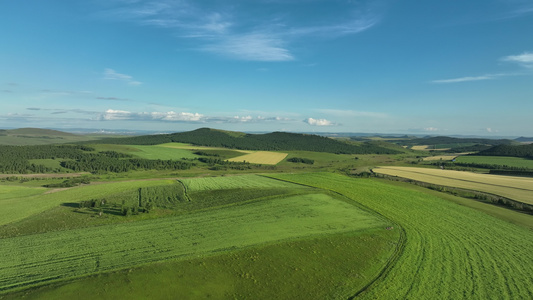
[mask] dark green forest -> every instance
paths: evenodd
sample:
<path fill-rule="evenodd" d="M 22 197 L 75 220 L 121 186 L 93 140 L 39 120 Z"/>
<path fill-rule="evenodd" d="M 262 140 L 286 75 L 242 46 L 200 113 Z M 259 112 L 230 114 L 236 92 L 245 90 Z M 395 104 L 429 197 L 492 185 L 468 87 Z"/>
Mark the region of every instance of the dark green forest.
<path fill-rule="evenodd" d="M 494 156 L 504 156 L 515 157 L 528 158 L 533 159 L 533 144 L 528 144 L 524 145 L 499 145 L 486 150 L 481 151 L 475 155 Z"/>
<path fill-rule="evenodd" d="M 290 133 L 284 132 L 276 132 L 264 134 L 251 134 L 233 135 L 223 131 L 206 128 L 202 128 L 193 131 L 158 135 L 149 135 L 126 138 L 103 139 L 96 143 L 109 144 L 154 145 L 165 143 L 176 142 L 187 143 L 200 146 L 219 147 L 244 150 L 285 151 L 301 150 L 345 154 L 397 154 L 402 152 L 400 151 L 380 146 L 373 143 L 364 143 L 357 145 L 347 143 L 329 138 L 316 135 Z"/>
<path fill-rule="evenodd" d="M 189 169 L 192 165 L 191 161 L 177 160 L 154 160 L 133 158 L 129 155 L 112 151 L 93 152 L 96 149 L 83 145 L 37 145 L 35 146 L 0 146 L 0 173 L 11 173 L 15 174 L 36 173 L 51 173 L 59 170 L 48 167 L 28 162 L 32 159 L 60 159 L 62 167 L 78 172 L 82 171 L 94 173 L 111 172 L 126 172 L 131 170 L 152 169 Z"/>

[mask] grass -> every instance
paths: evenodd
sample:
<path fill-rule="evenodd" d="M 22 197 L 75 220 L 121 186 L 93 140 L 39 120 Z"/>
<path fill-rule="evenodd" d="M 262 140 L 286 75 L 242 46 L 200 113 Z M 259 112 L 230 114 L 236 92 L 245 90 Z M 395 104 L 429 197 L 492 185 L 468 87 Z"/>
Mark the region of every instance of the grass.
<path fill-rule="evenodd" d="M 479 211 L 505 221 L 528 229 L 533 230 L 533 216 L 525 213 L 509 209 L 510 208 L 498 206 L 491 204 L 464 198 L 444 193 L 408 183 L 397 181 L 387 181 L 387 184 L 422 192 L 448 200 L 460 205 L 475 209 Z"/>
<path fill-rule="evenodd" d="M 17 145 L 21 146 L 26 145 L 44 145 L 51 144 L 70 143 L 95 140 L 96 138 L 89 136 L 82 135 L 60 136 L 39 135 L 21 134 L 12 135 L 0 136 L 0 145 Z"/>
<path fill-rule="evenodd" d="M 432 156 L 423 158 L 424 161 L 448 161 L 452 160 L 458 156 L 456 155 L 442 155 L 438 156 Z"/>
<path fill-rule="evenodd" d="M 402 167 L 381 167 L 374 169 L 374 172 L 393 176 L 397 176 L 438 185 L 467 189 L 494 194 L 529 204 L 533 204 L 533 178 L 517 177 L 474 173 L 470 172 L 424 168 Z"/>
<path fill-rule="evenodd" d="M 402 253 L 397 257 L 397 261 L 368 289 L 358 296 L 363 299 L 433 299 L 437 296 L 444 299 L 533 299 L 533 286 L 530 279 L 533 271 L 533 232 L 478 211 L 452 202 L 435 195 L 396 186 L 370 179 L 354 179 L 344 176 L 327 173 L 294 175 L 276 174 L 272 176 L 290 181 L 336 191 L 400 224 L 405 232 L 406 237 Z"/>
<path fill-rule="evenodd" d="M 58 170 L 61 172 L 72 172 L 72 170 L 65 168 L 60 165 L 61 161 L 64 161 L 68 159 L 31 159 L 33 160 L 28 160 L 29 164 L 42 165 L 49 168 Z"/>
<path fill-rule="evenodd" d="M 152 264 L 130 269 L 102 274 L 81 279 L 6 295 L 0 295 L 0 299 L 18 299 L 23 297 L 35 299 L 147 299 L 319 299 L 345 299 L 361 288 L 381 269 L 395 247 L 398 231 L 377 229 L 335 234 L 303 240 L 297 240 L 258 246 L 241 250 L 183 261 L 175 260 Z"/>
<path fill-rule="evenodd" d="M 178 160 L 182 158 L 187 158 L 192 159 L 200 156 L 193 154 L 190 150 L 186 149 L 181 149 L 161 146 L 157 145 L 153 146 L 133 145 L 129 145 L 128 147 L 137 149 L 138 151 L 130 153 L 131 154 L 141 158 L 150 159 L 173 160 Z"/>
<path fill-rule="evenodd" d="M 186 187 L 187 192 L 193 192 L 211 190 L 238 189 L 241 188 L 292 188 L 296 187 L 292 184 L 257 175 L 243 175 L 241 176 L 205 177 L 201 178 L 181 179 L 180 180 Z"/>
<path fill-rule="evenodd" d="M 46 194 L 42 194 L 42 189 L 40 189 L 40 194 L 11 198 L 2 200 L 2 208 L 0 211 L 0 225 L 2 225 L 21 220 L 35 214 L 37 214 L 57 206 L 63 203 L 67 203 L 78 202 L 95 198 L 102 198 L 110 194 L 147 186 L 153 186 L 165 184 L 172 184 L 176 181 L 170 180 L 154 180 L 152 181 L 143 181 L 121 182 L 91 185 L 71 188 L 60 192 Z M 28 189 L 33 188 L 24 187 Z"/>
<path fill-rule="evenodd" d="M 123 224 L 112 225 L 53 232 L 2 239 L 0 271 L 3 275 L 0 279 L 0 290 L 10 290 L 52 281 L 70 278 L 152 262 L 178 258 L 183 259 L 213 253 L 290 239 L 316 236 L 374 228 L 383 228 L 389 224 L 382 219 L 351 204 L 333 198 L 326 194 L 308 194 L 297 196 L 279 198 L 195 213 L 176 217 L 170 217 Z"/>
<path fill-rule="evenodd" d="M 284 153 L 265 151 L 258 151 L 253 153 L 247 154 L 229 159 L 228 161 L 237 162 L 247 162 L 257 164 L 265 164 L 276 165 L 286 157 L 288 153 Z"/>
<path fill-rule="evenodd" d="M 34 188 L 19 186 L 2 185 L 0 188 L 0 204 L 3 201 L 15 198 L 15 199 L 32 196 L 37 195 L 44 193 L 48 189 L 42 188 Z M 1 207 L 6 207 L 7 204 L 3 203 Z"/>
<path fill-rule="evenodd" d="M 459 156 L 456 160 L 456 162 L 461 163 L 467 163 L 486 164 L 506 166 L 515 167 L 525 168 L 529 168 L 533 169 L 533 160 L 524 158 L 513 157 L 493 156 L 473 156 L 467 155 L 469 156 Z"/>

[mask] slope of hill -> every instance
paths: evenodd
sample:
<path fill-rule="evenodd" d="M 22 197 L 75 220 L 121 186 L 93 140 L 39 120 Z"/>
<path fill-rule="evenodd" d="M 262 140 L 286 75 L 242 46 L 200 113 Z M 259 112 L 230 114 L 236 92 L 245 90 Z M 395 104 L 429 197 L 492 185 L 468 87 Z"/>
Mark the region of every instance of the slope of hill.
<path fill-rule="evenodd" d="M 90 136 L 80 135 L 49 129 L 31 128 L 21 128 L 19 129 L 0 130 L 0 145 L 42 145 L 49 144 L 68 143 L 92 140 L 96 139 Z"/>
<path fill-rule="evenodd" d="M 520 138 L 516 138 L 515 141 L 525 143 L 529 143 L 533 142 L 533 137 L 518 137 Z"/>
<path fill-rule="evenodd" d="M 275 132 L 264 134 L 248 134 L 237 132 L 231 132 L 207 128 L 201 128 L 193 131 L 169 134 L 157 135 L 150 135 L 127 138 L 113 139 L 103 139 L 97 143 L 118 144 L 147 145 L 152 145 L 173 142 L 189 143 L 196 145 L 215 147 L 222 147 L 235 149 L 250 150 L 284 151 L 299 150 L 322 152 L 352 154 L 367 154 L 371 153 L 384 154 L 391 154 L 402 153 L 397 150 L 370 143 L 364 143 L 356 145 L 347 143 L 329 138 L 315 135 L 301 134 L 282 132 Z"/>
<path fill-rule="evenodd" d="M 5 130 L 4 134 L 5 133 L 12 135 L 17 135 L 38 136 L 75 136 L 74 134 L 55 130 L 50 129 L 32 128 L 21 128 L 17 129 Z"/>
<path fill-rule="evenodd" d="M 533 144 L 528 144 L 526 145 L 499 145 L 486 150 L 480 152 L 475 155 L 494 156 L 501 156 L 518 157 L 533 158 Z"/>
<path fill-rule="evenodd" d="M 449 145 L 470 144 L 493 145 L 505 145 L 512 144 L 515 142 L 508 139 L 497 139 L 475 138 L 459 138 L 443 136 L 438 136 L 436 137 L 428 137 L 411 139 L 401 140 L 396 141 L 400 144 L 409 146 L 418 145 L 441 145 L 445 144 Z"/>

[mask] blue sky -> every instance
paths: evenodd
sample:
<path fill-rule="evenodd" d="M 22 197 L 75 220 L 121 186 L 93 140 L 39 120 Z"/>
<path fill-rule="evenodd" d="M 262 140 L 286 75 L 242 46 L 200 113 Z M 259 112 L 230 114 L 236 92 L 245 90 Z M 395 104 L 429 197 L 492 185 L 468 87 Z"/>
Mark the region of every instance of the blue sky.
<path fill-rule="evenodd" d="M 178 0 L 48 0 L 0 1 L 0 128 L 32 127 L 117 129 L 181 131 L 205 127 L 244 131 L 352 132 L 448 135 L 533 136 L 533 2 L 528 0 L 416 1 L 412 0 L 340 1 L 298 0 L 200 1 Z"/>

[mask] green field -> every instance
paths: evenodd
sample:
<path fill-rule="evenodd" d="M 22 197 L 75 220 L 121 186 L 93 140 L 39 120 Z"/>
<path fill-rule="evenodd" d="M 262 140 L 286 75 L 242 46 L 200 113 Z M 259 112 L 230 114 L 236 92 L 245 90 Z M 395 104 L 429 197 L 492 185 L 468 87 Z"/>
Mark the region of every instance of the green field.
<path fill-rule="evenodd" d="M 465 163 L 486 164 L 504 166 L 523 168 L 528 168 L 533 169 L 533 160 L 524 158 L 515 157 L 493 156 L 473 156 L 470 155 L 466 156 L 461 156 L 457 157 L 456 162 L 461 163 Z"/>
<path fill-rule="evenodd" d="M 433 195 L 372 180 L 364 179 L 355 180 L 348 177 L 327 173 L 292 175 L 275 174 L 274 177 L 335 191 L 340 193 L 400 224 L 405 231 L 406 238 L 403 250 L 393 265 L 370 288 L 359 295 L 363 299 L 434 299 L 435 297 L 445 299 L 531 299 L 533 295 L 533 285 L 531 285 L 531 275 L 533 271 L 533 232 L 467 207 L 461 206 Z"/>
<path fill-rule="evenodd" d="M 192 153 L 192 151 L 186 149 L 182 149 L 166 147 L 157 145 L 153 146 L 129 145 L 128 147 L 134 148 L 140 151 L 129 153 L 138 157 L 148 159 L 176 160 L 184 158 L 195 158 L 199 156 Z"/>
<path fill-rule="evenodd" d="M 244 175 L 236 177 L 234 176 L 214 177 L 209 177 L 185 179 L 179 179 L 185 185 L 188 192 L 211 190 L 217 190 L 241 188 L 286 188 L 290 187 L 294 188 L 294 185 L 281 181 L 257 175 Z"/>
<path fill-rule="evenodd" d="M 374 228 L 385 228 L 387 222 L 353 205 L 324 194 L 310 194 L 256 202 L 176 217 L 170 217 L 131 223 L 44 233 L 37 235 L 23 236 L 3 239 L 0 254 L 4 259 L 0 265 L 0 271 L 3 275 L 0 281 L 0 289 L 7 290 L 45 282 L 69 278 L 157 261 L 179 258 L 183 259 L 205 254 L 241 248 L 251 245 L 270 243 L 276 241 Z"/>
<path fill-rule="evenodd" d="M 0 211 L 0 225 L 2 225 L 21 220 L 30 216 L 47 210 L 57 206 L 63 203 L 77 203 L 84 200 L 88 200 L 94 198 L 103 198 L 107 195 L 146 186 L 153 186 L 165 184 L 173 184 L 174 180 L 155 180 L 151 181 L 137 181 L 109 183 L 70 188 L 64 191 L 53 193 L 43 194 L 44 190 L 41 188 L 25 187 L 17 190 L 17 193 L 28 193 L 27 197 L 15 197 L 2 200 L 2 208 Z M 0 189 L 4 189 L 4 186 L 0 186 Z"/>
<path fill-rule="evenodd" d="M 301 240 L 296 240 L 256 246 L 248 248 L 185 260 L 171 260 L 88 277 L 5 295 L 0 295 L 0 299 L 96 299 L 284 299 L 346 299 L 366 285 L 379 272 L 394 249 L 392 244 L 397 238 L 398 231 L 377 229 L 337 234 Z"/>

